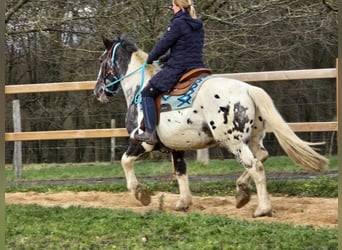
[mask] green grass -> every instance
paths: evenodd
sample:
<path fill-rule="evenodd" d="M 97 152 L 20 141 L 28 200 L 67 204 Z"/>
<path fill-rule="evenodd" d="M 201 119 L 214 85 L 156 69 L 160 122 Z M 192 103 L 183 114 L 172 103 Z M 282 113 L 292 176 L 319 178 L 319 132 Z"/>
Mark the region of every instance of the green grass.
<path fill-rule="evenodd" d="M 337 249 L 337 229 L 317 229 L 307 226 L 295 226 L 273 223 L 249 222 L 242 220 L 234 220 L 223 216 L 211 215 L 202 215 L 195 213 L 190 213 L 183 216 L 179 216 L 160 212 L 153 212 L 142 214 L 125 211 L 72 207 L 65 209 L 57 207 L 47 208 L 34 205 L 25 206 L 10 205 L 6 207 L 7 220 L 6 237 L 6 249 L 23 249 L 27 250 L 46 249 L 102 249 L 188 249 L 244 249 L 248 250 L 259 249 Z M 145 243 L 143 237 L 148 240 Z"/>
<path fill-rule="evenodd" d="M 210 216 L 191 213 L 180 216 L 158 212 L 152 212 L 144 214 L 116 210 L 73 207 L 65 209 L 58 207 L 48 208 L 35 205 L 24 206 L 18 205 L 6 205 L 6 245 L 7 249 L 23 249 L 27 250 L 46 249 L 153 249 L 252 249 L 337 249 L 337 229 L 316 229 L 309 226 L 295 226 L 274 223 L 268 224 L 255 221 L 251 222 L 214 215 Z M 59 164 L 29 165 L 24 167 L 22 180 L 35 180 L 64 179 L 123 176 L 123 171 L 119 163 L 113 164 L 95 163 L 93 164 Z M 336 177 L 319 177 L 314 179 L 302 180 L 267 180 L 268 190 L 273 196 L 280 195 L 311 196 L 318 197 L 337 197 L 338 181 Z M 24 186 L 19 183 L 6 187 L 6 192 L 25 192 L 30 191 L 43 192 L 76 191 L 94 191 L 117 192 L 126 191 L 126 183 L 59 185 Z M 195 162 L 188 161 L 189 175 L 232 174 L 242 174 L 242 168 L 233 160 L 212 160 L 209 166 L 204 166 Z M 235 181 L 220 181 L 190 182 L 192 193 L 196 195 L 235 195 Z M 171 162 L 150 162 L 146 160 L 137 162 L 135 167 L 138 178 L 142 176 L 170 176 L 171 170 Z M 277 172 L 295 172 L 304 171 L 293 163 L 286 157 L 272 157 L 265 164 L 267 173 Z M 144 183 L 152 192 L 163 191 L 178 193 L 178 184 L 173 181 L 152 183 Z M 338 170 L 337 157 L 331 157 L 328 170 Z M 12 167 L 6 166 L 6 180 L 14 180 Z M 142 236 L 147 237 L 148 241 L 143 243 Z"/>
<path fill-rule="evenodd" d="M 22 172 L 22 180 L 62 179 L 68 179 L 104 177 L 121 177 L 125 175 L 119 161 L 114 164 L 105 163 L 61 164 L 46 164 L 24 165 Z M 187 161 L 189 175 L 203 175 L 226 174 L 241 174 L 243 170 L 242 166 L 232 159 L 225 160 L 211 160 L 209 165 L 205 166 L 195 161 Z M 137 161 L 135 165 L 135 171 L 137 176 L 147 176 L 170 175 L 172 170 L 171 162 L 167 161 L 156 162 L 145 160 L 141 161 Z M 289 157 L 283 156 L 281 157 L 270 157 L 264 164 L 267 173 L 282 172 L 304 172 L 306 171 L 291 161 Z M 337 156 L 329 157 L 330 163 L 327 170 L 338 170 Z M 6 177 L 7 181 L 11 181 L 15 180 L 14 173 L 11 166 L 7 165 L 6 168 Z"/>
<path fill-rule="evenodd" d="M 92 164 L 65 164 L 33 165 L 25 167 L 22 180 L 72 179 L 76 178 L 80 178 L 124 176 L 121 165 L 117 163 L 113 165 L 102 163 Z M 267 183 L 269 192 L 273 195 L 308 196 L 319 197 L 338 197 L 338 181 L 336 177 L 319 177 L 314 179 L 300 180 L 268 180 Z M 19 181 L 16 185 L 11 185 L 6 188 L 6 192 L 21 192 L 34 191 L 39 192 L 80 191 L 94 191 L 117 192 L 126 191 L 126 183 L 94 184 L 54 185 L 49 184 L 30 186 L 21 185 Z M 201 175 L 222 174 L 238 174 L 242 173 L 241 167 L 233 160 L 212 160 L 209 166 L 204 166 L 195 162 L 189 162 L 189 176 Z M 234 195 L 236 190 L 235 185 L 235 180 L 220 181 L 195 182 L 190 181 L 190 186 L 194 195 L 206 196 L 209 195 Z M 171 164 L 168 162 L 157 162 L 141 161 L 137 163 L 135 168 L 137 177 L 150 176 L 171 176 Z M 288 157 L 271 157 L 265 165 L 267 169 L 267 173 L 292 172 L 304 171 L 293 163 Z M 178 193 L 178 183 L 171 181 L 152 183 L 143 183 L 152 191 L 164 191 Z M 336 157 L 331 157 L 328 170 L 336 170 L 338 166 Z M 13 171 L 9 169 L 6 170 L 8 180 L 13 180 Z"/>
<path fill-rule="evenodd" d="M 314 179 L 300 180 L 270 180 L 267 182 L 268 192 L 274 196 L 281 196 L 285 195 L 290 196 L 327 197 L 334 198 L 338 197 L 338 177 L 319 177 Z M 119 192 L 127 191 L 126 183 L 111 183 L 109 184 L 85 184 L 63 185 L 53 185 L 49 184 L 45 185 L 35 185 L 33 186 L 17 185 L 6 187 L 6 192 L 26 192 L 30 191 L 41 192 L 51 192 L 72 191 L 76 192 L 85 191 Z M 190 182 L 190 188 L 193 194 L 199 196 L 210 196 L 214 195 L 218 196 L 235 195 L 236 188 L 235 181 L 211 181 L 209 182 Z M 179 191 L 178 184 L 174 181 L 168 181 L 170 182 L 143 183 L 151 192 L 167 192 L 178 193 Z"/>

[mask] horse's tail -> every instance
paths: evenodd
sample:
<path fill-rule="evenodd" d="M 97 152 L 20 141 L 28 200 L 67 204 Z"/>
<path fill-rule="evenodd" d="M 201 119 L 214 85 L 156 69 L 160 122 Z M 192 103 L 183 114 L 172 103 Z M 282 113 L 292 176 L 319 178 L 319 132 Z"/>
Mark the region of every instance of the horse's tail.
<path fill-rule="evenodd" d="M 327 166 L 329 161 L 310 147 L 310 143 L 302 140 L 297 136 L 283 119 L 275 107 L 273 102 L 269 95 L 262 89 L 254 86 L 250 86 L 248 90 L 249 95 L 253 100 L 262 117 L 261 117 L 265 122 L 266 128 L 273 132 L 278 140 L 279 144 L 292 160 L 304 168 L 310 171 L 318 172 L 322 170 Z"/>

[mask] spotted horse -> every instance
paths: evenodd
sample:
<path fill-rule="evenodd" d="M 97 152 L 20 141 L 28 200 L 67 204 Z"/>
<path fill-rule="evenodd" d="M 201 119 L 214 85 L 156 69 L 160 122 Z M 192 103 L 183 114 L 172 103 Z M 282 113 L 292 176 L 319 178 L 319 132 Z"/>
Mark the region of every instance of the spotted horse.
<path fill-rule="evenodd" d="M 142 132 L 140 128 L 143 118 L 143 114 L 140 102 L 140 92 L 154 74 L 160 70 L 157 64 L 146 65 L 147 53 L 138 48 L 135 42 L 126 36 L 122 36 L 113 40 L 102 38 L 106 49 L 100 59 L 101 65 L 93 95 L 101 102 L 108 102 L 121 88 L 125 96 L 127 104 L 126 127 L 130 136 L 129 145 L 121 159 L 127 183 L 127 187 L 143 205 L 148 205 L 151 201 L 150 192 L 137 180 L 134 170 L 134 162 L 144 154 L 163 148 L 167 148 L 171 154 L 180 191 L 180 196 L 175 208 L 177 210 L 187 210 L 192 203 L 192 199 L 184 156 L 185 151 L 205 148 L 217 145 L 224 147 L 234 155 L 236 160 L 243 166 L 245 172 L 236 180 L 236 207 L 240 208 L 249 202 L 251 193 L 250 186 L 250 178 L 255 182 L 257 197 L 257 205 L 252 217 L 272 216 L 272 206 L 267 190 L 265 173 L 263 163 L 268 158 L 268 153 L 263 144 L 263 139 L 267 130 L 274 133 L 282 148 L 293 161 L 305 169 L 316 172 L 323 170 L 328 165 L 328 160 L 312 149 L 313 144 L 302 140 L 291 130 L 276 109 L 270 96 L 262 89 L 238 80 L 225 78 L 217 75 L 212 75 L 204 80 L 192 102 L 191 106 L 181 109 L 171 109 L 166 112 L 161 112 L 157 129 L 159 141 L 155 146 L 144 143 L 139 143 L 134 140 L 134 134 Z"/>

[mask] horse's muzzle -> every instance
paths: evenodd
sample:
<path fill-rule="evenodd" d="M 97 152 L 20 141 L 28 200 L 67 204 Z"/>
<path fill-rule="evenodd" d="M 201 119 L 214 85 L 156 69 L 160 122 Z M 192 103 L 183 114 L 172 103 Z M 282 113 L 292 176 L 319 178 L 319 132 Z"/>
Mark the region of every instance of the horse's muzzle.
<path fill-rule="evenodd" d="M 109 101 L 107 96 L 105 92 L 105 85 L 103 84 L 97 84 L 93 92 L 97 100 L 103 103 L 107 103 Z"/>

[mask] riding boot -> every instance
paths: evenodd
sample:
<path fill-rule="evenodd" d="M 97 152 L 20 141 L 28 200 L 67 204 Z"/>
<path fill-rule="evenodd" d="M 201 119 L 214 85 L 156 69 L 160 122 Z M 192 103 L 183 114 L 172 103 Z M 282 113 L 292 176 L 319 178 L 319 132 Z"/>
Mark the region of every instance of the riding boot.
<path fill-rule="evenodd" d="M 147 96 L 142 98 L 142 103 L 144 118 L 145 132 L 141 134 L 136 134 L 135 137 L 136 140 L 141 142 L 145 142 L 149 144 L 153 145 L 157 143 L 157 137 L 155 129 L 156 127 L 156 118 L 157 120 L 156 107 L 155 102 L 153 97 Z"/>

